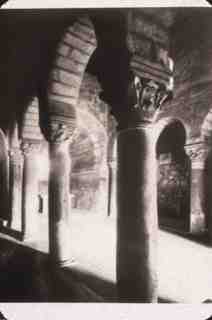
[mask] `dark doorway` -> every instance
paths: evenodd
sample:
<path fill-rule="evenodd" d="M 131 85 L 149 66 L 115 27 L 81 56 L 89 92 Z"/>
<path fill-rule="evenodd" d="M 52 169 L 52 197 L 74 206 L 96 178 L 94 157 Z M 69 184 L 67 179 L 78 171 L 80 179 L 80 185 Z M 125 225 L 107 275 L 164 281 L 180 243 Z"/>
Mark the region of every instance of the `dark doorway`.
<path fill-rule="evenodd" d="M 165 126 L 160 135 L 157 144 L 158 172 L 158 203 L 159 225 L 163 227 L 167 227 L 177 231 L 188 231 L 189 227 L 190 201 L 190 161 L 184 150 L 185 140 L 186 139 L 185 130 L 183 124 L 178 120 L 173 119 Z"/>

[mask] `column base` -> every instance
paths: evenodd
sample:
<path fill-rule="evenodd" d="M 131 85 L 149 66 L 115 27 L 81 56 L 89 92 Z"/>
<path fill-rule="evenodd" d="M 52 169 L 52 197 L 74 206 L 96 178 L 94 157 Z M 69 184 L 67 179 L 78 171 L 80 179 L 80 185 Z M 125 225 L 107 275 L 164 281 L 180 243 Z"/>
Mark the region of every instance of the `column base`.
<path fill-rule="evenodd" d="M 37 235 L 33 234 L 23 234 L 22 232 L 22 241 L 24 242 L 28 242 L 37 241 Z"/>
<path fill-rule="evenodd" d="M 190 223 L 190 233 L 195 234 L 200 234 L 204 232 L 205 230 L 205 218 L 203 213 L 197 214 L 192 214 L 191 212 Z"/>
<path fill-rule="evenodd" d="M 77 264 L 77 261 L 73 258 L 62 261 L 57 261 L 53 259 L 50 258 L 49 260 L 52 266 L 58 267 L 59 268 L 63 268 L 70 267 Z"/>
<path fill-rule="evenodd" d="M 22 236 L 21 239 L 22 242 L 27 243 L 31 243 L 35 241 L 35 239 L 31 237 Z"/>

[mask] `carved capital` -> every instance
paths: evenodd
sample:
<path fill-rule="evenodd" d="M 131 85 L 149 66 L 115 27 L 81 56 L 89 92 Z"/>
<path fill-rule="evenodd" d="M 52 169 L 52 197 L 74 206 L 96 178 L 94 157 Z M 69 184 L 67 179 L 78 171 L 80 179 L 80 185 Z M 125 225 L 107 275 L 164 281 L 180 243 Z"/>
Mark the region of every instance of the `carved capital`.
<path fill-rule="evenodd" d="M 47 137 L 49 142 L 56 143 L 61 143 L 69 139 L 73 134 L 73 129 L 67 125 L 63 123 L 57 122 L 51 122 L 48 127 L 48 135 Z"/>
<path fill-rule="evenodd" d="M 70 139 L 72 136 L 76 127 L 76 111 L 74 107 L 73 106 L 63 102 L 52 100 L 48 102 L 48 109 L 45 116 L 46 116 L 45 121 L 46 122 L 41 123 L 42 127 L 42 130 L 47 140 L 48 141 L 52 143 L 61 143 L 66 141 Z"/>
<path fill-rule="evenodd" d="M 135 114 L 137 119 L 144 122 L 153 122 L 156 118 L 156 116 L 162 105 L 166 101 L 169 96 L 169 92 L 167 91 L 165 87 L 153 80 L 139 77 L 137 76 L 138 75 L 134 76 L 129 88 L 129 107 L 131 115 Z"/>
<path fill-rule="evenodd" d="M 21 149 L 23 153 L 24 156 L 30 156 L 36 154 L 40 151 L 41 144 L 36 140 L 35 141 L 31 140 L 23 140 L 21 143 Z"/>
<path fill-rule="evenodd" d="M 185 149 L 186 153 L 189 157 L 192 163 L 199 163 L 204 164 L 205 161 L 207 157 L 209 151 L 210 151 L 206 144 L 202 143 L 196 143 L 198 144 L 193 144 L 185 146 Z"/>
<path fill-rule="evenodd" d="M 9 158 L 11 163 L 16 164 L 22 164 L 23 160 L 23 156 L 22 152 L 20 148 L 14 147 L 16 148 L 12 148 L 8 150 L 8 152 Z"/>
<path fill-rule="evenodd" d="M 128 73 L 126 71 L 126 77 L 125 81 L 126 85 L 126 92 L 119 96 L 118 106 L 113 105 L 114 114 L 118 123 L 118 130 L 131 127 L 143 126 L 147 124 L 155 122 L 163 105 L 170 99 L 172 98 L 174 84 L 173 77 L 173 64 L 170 58 L 163 64 L 158 62 L 154 62 L 145 59 L 136 53 L 130 59 Z"/>
<path fill-rule="evenodd" d="M 127 111 L 120 112 L 116 114 L 116 118 L 119 124 L 118 130 L 128 128 L 143 126 L 155 122 L 161 109 L 163 104 L 171 98 L 171 92 L 163 85 L 151 79 L 147 79 L 139 77 L 136 74 L 133 78 L 129 86 L 128 91 L 128 100 Z"/>

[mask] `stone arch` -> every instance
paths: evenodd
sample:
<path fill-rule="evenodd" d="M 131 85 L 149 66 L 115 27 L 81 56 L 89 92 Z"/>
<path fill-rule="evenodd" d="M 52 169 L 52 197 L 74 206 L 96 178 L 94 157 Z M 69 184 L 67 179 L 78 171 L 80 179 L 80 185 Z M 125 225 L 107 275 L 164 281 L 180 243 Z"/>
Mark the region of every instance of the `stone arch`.
<path fill-rule="evenodd" d="M 178 118 L 168 117 L 167 117 L 158 121 L 156 125 L 156 132 L 155 130 L 156 136 L 156 153 L 160 152 L 160 143 L 163 139 L 164 135 L 167 135 L 167 131 L 169 133 L 173 133 L 177 139 L 178 140 L 174 142 L 180 145 L 184 147 L 184 146 L 186 142 L 186 138 L 188 135 L 188 130 L 182 120 Z M 167 147 L 171 147 L 170 145 Z M 168 138 L 168 137 L 169 136 L 165 137 Z M 171 134 L 170 137 L 171 139 Z M 173 146 L 174 148 L 174 143 Z"/>
<path fill-rule="evenodd" d="M 74 208 L 98 211 L 99 194 L 101 185 L 101 181 L 106 178 L 102 175 L 102 170 L 107 159 L 105 154 L 107 145 L 107 138 L 106 129 L 93 114 L 85 110 L 78 108 L 77 113 L 78 114 L 77 121 L 77 127 L 70 146 L 71 157 L 73 161 L 71 179 L 72 207 Z"/>
<path fill-rule="evenodd" d="M 88 171 L 94 169 L 97 161 L 98 161 L 98 154 L 96 154 L 95 147 L 92 137 L 88 129 L 84 127 L 77 127 L 73 138 L 70 144 L 70 148 L 69 148 L 72 161 L 72 173 L 75 173 L 83 170 Z"/>
<path fill-rule="evenodd" d="M 61 40 L 58 45 L 55 59 L 49 80 L 48 97 L 52 100 L 57 100 L 76 106 L 79 94 L 81 84 L 86 67 L 90 58 L 97 46 L 97 41 L 93 25 L 88 17 L 86 16 L 80 18 L 72 25 L 67 28 L 66 29 Z"/>
<path fill-rule="evenodd" d="M 82 79 L 89 61 L 93 53 L 97 46 L 97 42 L 94 28 L 92 23 L 87 15 L 82 15 L 64 30 L 63 34 L 57 44 L 56 49 L 54 49 L 54 57 L 45 77 L 43 86 L 39 88 L 39 95 L 40 105 L 39 109 L 40 115 L 40 124 L 42 132 L 48 141 L 52 141 L 55 139 L 69 139 L 72 135 L 77 125 L 76 120 L 76 108 L 78 101 Z"/>
<path fill-rule="evenodd" d="M 7 220 L 9 219 L 9 206 L 8 208 L 9 202 L 9 183 L 8 179 L 9 175 L 8 168 L 8 151 L 6 138 L 2 130 L 0 128 L 0 215 L 0 219 Z"/>
<path fill-rule="evenodd" d="M 185 232 L 189 229 L 190 206 L 190 162 L 184 148 L 186 140 L 186 129 L 182 121 L 176 118 L 165 118 L 167 119 L 162 119 L 158 125 L 157 132 L 157 139 L 156 150 L 158 161 L 158 206 L 159 224 L 164 227 L 168 227 L 176 230 Z"/>
<path fill-rule="evenodd" d="M 93 150 L 95 158 L 95 164 L 100 167 L 105 164 L 103 163 L 107 158 L 107 150 L 108 149 L 104 148 L 104 142 L 107 146 L 107 139 L 108 141 L 106 129 L 100 121 L 90 112 L 77 108 L 78 127 L 83 129 L 87 131 L 88 134 L 93 146 Z M 83 120 L 86 119 L 86 122 Z M 103 142 L 102 144 L 101 146 L 101 142 Z"/>

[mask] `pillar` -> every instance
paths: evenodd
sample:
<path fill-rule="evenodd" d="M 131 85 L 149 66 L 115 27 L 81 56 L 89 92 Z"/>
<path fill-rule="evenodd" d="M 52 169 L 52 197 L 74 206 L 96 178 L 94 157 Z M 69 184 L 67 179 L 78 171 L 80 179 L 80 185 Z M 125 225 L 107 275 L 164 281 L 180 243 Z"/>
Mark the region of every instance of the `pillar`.
<path fill-rule="evenodd" d="M 70 258 L 70 235 L 69 216 L 71 208 L 69 201 L 70 178 L 71 162 L 70 158 L 69 145 L 68 141 L 65 141 L 61 143 L 54 142 L 49 144 L 50 162 L 49 192 L 49 214 L 50 212 L 49 221 L 49 246 L 50 254 L 51 258 L 56 264 L 63 265 L 69 262 Z"/>
<path fill-rule="evenodd" d="M 206 156 L 208 152 L 205 143 L 197 143 L 196 144 L 192 144 L 185 146 L 185 150 L 187 154 L 190 161 L 190 213 L 188 219 L 188 231 L 193 234 L 202 233 L 205 229 L 206 225 L 204 207 L 204 176 L 205 164 Z"/>
<path fill-rule="evenodd" d="M 10 154 L 9 147 L 8 136 L 6 136 L 6 157 L 5 170 L 6 174 L 5 181 L 6 186 L 5 191 L 5 195 L 6 203 L 5 203 L 7 219 L 6 223 L 7 227 L 10 219 L 10 183 L 9 179 L 10 161 Z"/>
<path fill-rule="evenodd" d="M 109 184 L 108 207 L 108 216 L 115 218 L 117 217 L 117 208 L 116 204 L 117 192 L 117 163 L 116 159 L 112 159 L 114 160 L 109 161 L 108 165 L 109 171 Z"/>
<path fill-rule="evenodd" d="M 29 240 L 36 239 L 38 236 L 38 197 L 39 189 L 38 191 L 39 185 L 39 166 L 42 165 L 39 161 L 38 156 L 39 155 L 40 143 L 36 139 L 35 141 L 29 140 L 24 140 L 22 143 L 22 149 L 24 157 L 23 172 L 23 186 L 22 207 L 23 229 L 23 239 L 28 241 Z"/>
<path fill-rule="evenodd" d="M 10 140 L 8 153 L 9 155 L 9 192 L 10 212 L 10 216 L 9 227 L 14 230 L 21 233 L 22 231 L 22 193 L 23 171 L 23 157 L 22 152 L 20 148 L 18 136 L 18 126 L 16 122 L 11 128 L 9 135 L 9 140 Z"/>
<path fill-rule="evenodd" d="M 143 126 L 127 129 L 119 132 L 118 137 L 118 178 L 117 176 L 118 190 L 117 198 L 118 202 L 118 229 L 117 266 L 118 288 L 120 297 L 129 301 L 131 297 L 136 301 L 149 302 L 153 302 L 157 301 L 157 262 L 156 258 L 157 252 L 157 231 L 158 227 L 157 206 L 157 164 L 155 150 L 155 142 L 153 128 L 145 125 Z"/>
<path fill-rule="evenodd" d="M 43 125 L 42 130 L 49 144 L 49 161 L 50 165 L 49 180 L 49 193 L 48 197 L 49 207 L 49 257 L 52 265 L 62 267 L 67 265 L 73 261 L 70 249 L 70 230 L 69 217 L 71 213 L 70 194 L 71 165 L 70 150 L 70 144 L 72 136 L 76 126 L 76 113 L 75 108 L 71 105 L 62 101 L 50 100 L 47 105 L 48 111 L 46 121 Z"/>
<path fill-rule="evenodd" d="M 108 192 L 108 188 L 109 172 L 108 167 L 105 162 L 104 165 L 100 168 L 99 169 L 99 183 L 98 187 L 97 196 L 95 207 L 95 212 L 96 210 L 97 214 L 103 218 L 107 217 L 108 215 L 108 199 L 109 195 Z"/>
<path fill-rule="evenodd" d="M 135 302 L 152 303 L 157 302 L 158 295 L 157 256 L 157 238 L 158 224 L 157 201 L 157 171 L 156 148 L 157 137 L 154 123 L 158 112 L 165 99 L 168 98 L 168 87 L 162 85 L 159 77 L 156 82 L 151 79 L 151 73 L 148 80 L 145 73 L 138 76 L 136 74 L 129 84 L 128 93 L 128 108 L 125 119 L 120 113 L 120 119 L 117 114 L 118 127 L 117 146 L 117 209 L 118 213 L 117 226 L 117 290 L 120 301 L 127 302 Z"/>
<path fill-rule="evenodd" d="M 10 210 L 10 220 L 9 227 L 14 230 L 20 232 L 22 232 L 22 193 L 23 171 L 23 156 L 21 150 L 18 148 L 13 148 L 9 150 L 9 170 L 10 174 L 9 178 Z"/>

